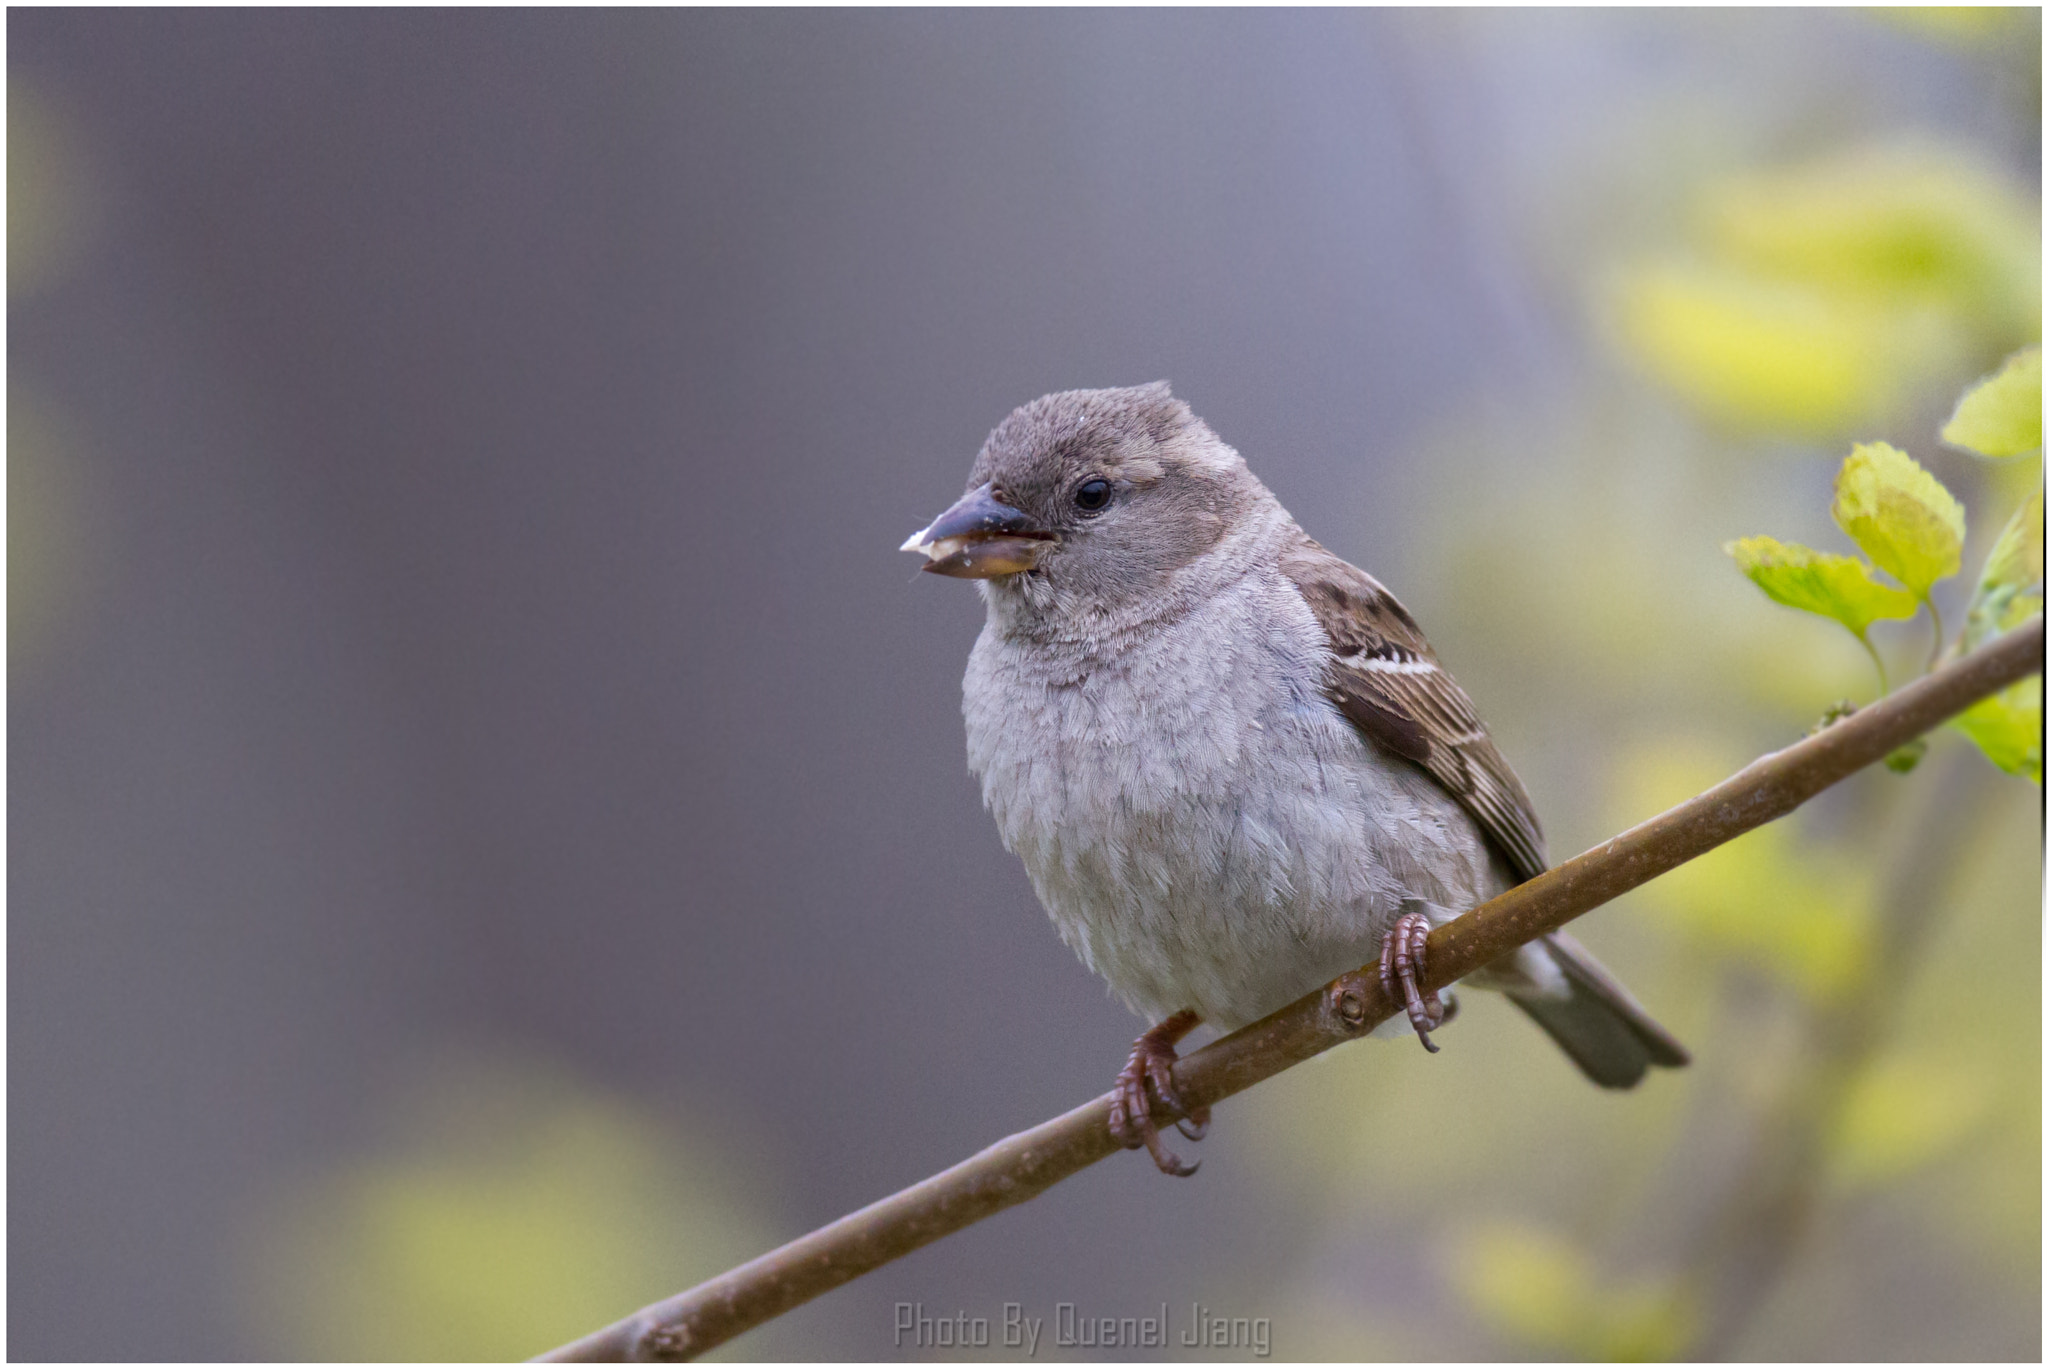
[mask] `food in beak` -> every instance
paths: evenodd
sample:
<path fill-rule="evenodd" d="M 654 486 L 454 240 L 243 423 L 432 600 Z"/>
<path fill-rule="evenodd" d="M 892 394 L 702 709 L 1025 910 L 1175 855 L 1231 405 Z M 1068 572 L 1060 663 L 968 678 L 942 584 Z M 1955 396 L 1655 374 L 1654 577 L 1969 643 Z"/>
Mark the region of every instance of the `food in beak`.
<path fill-rule="evenodd" d="M 921 570 L 961 578 L 987 578 L 1030 570 L 1049 543 L 1044 539 L 969 534 L 947 538 L 904 548 L 923 552 L 928 558 Z"/>
<path fill-rule="evenodd" d="M 987 578 L 1030 570 L 1053 541 L 1053 535 L 1038 528 L 1024 513 L 996 499 L 990 487 L 985 485 L 969 493 L 927 527 L 909 536 L 899 550 L 919 552 L 928 558 L 921 570 L 960 578 Z"/>

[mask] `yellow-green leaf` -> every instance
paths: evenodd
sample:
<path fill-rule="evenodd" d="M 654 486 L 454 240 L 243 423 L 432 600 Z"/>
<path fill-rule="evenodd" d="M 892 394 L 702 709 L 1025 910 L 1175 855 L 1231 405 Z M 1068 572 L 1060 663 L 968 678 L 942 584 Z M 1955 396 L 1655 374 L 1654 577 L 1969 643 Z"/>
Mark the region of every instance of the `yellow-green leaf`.
<path fill-rule="evenodd" d="M 1739 428 L 1831 439 L 1902 421 L 1983 355 L 2002 353 L 2041 337 L 2040 194 L 1961 147 L 1914 141 L 1859 149 L 1819 162 L 1739 176 L 1704 188 L 1698 231 L 1686 246 L 1615 268 L 1606 292 L 1614 340 L 1640 368 L 1713 418 Z"/>
<path fill-rule="evenodd" d="M 2042 784 L 2042 742 L 2041 677 L 2035 674 L 1980 702 L 1956 718 L 1951 724 L 1973 740 L 1992 763 L 2007 772 Z"/>
<path fill-rule="evenodd" d="M 1928 5 L 1874 7 L 1867 12 L 1871 18 L 1955 49 L 1982 51 L 1996 50 L 2001 44 L 2015 41 L 2022 26 L 2022 10 L 2005 6 Z"/>
<path fill-rule="evenodd" d="M 1931 475 L 1904 453 L 1882 442 L 1856 445 L 1837 476 L 1833 512 L 1836 522 L 1878 566 L 1892 575 L 1923 601 L 1934 582 L 1960 571 L 1965 518 L 1961 504 Z"/>
<path fill-rule="evenodd" d="M 1988 557 L 1972 599 L 1964 631 L 1963 646 L 1967 650 L 2043 612 L 2043 496 L 2039 487 L 2014 514 Z"/>
<path fill-rule="evenodd" d="M 1991 458 L 2014 457 L 2038 450 L 2043 446 L 2042 396 L 2042 351 L 2038 345 L 2011 355 L 1997 373 L 1975 384 L 1963 396 L 1940 434 L 1945 442 Z"/>
<path fill-rule="evenodd" d="M 2040 214 L 2038 193 L 1960 147 L 1917 141 L 1865 147 L 1816 162 L 1735 178 L 1711 193 L 1706 208 L 1717 243 L 1730 257 L 1787 279 L 1813 282 L 1856 297 L 1930 304 L 1968 326 L 1979 339 L 2003 349 L 2040 337 Z"/>
<path fill-rule="evenodd" d="M 1800 281 L 1761 277 L 1736 268 L 1671 261 L 1645 263 L 1619 271 L 1614 279 L 1615 325 L 1629 353 L 1649 374 L 1722 423 L 1743 429 L 1795 432 L 1823 439 L 1871 420 L 1906 384 L 1911 368 L 1903 364 L 1893 319 L 1884 309 Z"/>
<path fill-rule="evenodd" d="M 1682 866 L 1650 885 L 1643 897 L 1688 944 L 1693 963 L 1706 966 L 1734 960 L 1785 984 L 1814 1004 L 1836 1003 L 1866 975 L 1871 954 L 1869 873 L 1836 855 L 1799 842 L 1791 832 L 1772 825 Z"/>
<path fill-rule="evenodd" d="M 1560 1235 L 1547 1230 L 1502 1222 L 1490 1224 L 1467 1236 L 1452 1275 L 1469 1306 L 1497 1332 L 1512 1341 L 1552 1353 L 1580 1350 L 1600 1293 L 1597 1269 L 1581 1249 Z"/>
<path fill-rule="evenodd" d="M 1663 1361 L 1680 1355 L 1699 1330 L 1695 1303 L 1674 1280 L 1654 1274 L 1606 1276 L 1577 1244 L 1552 1231 L 1499 1221 L 1472 1231 L 1460 1245 L 1451 1279 L 1482 1322 L 1515 1347 L 1546 1357 L 1602 1361 Z"/>
<path fill-rule="evenodd" d="M 1837 1181 L 1857 1188 L 1892 1181 L 1954 1150 L 1983 1120 L 1990 1100 L 1983 1074 L 1944 1056 L 1920 1051 L 1883 1060 L 1863 1071 L 1850 1089 L 1834 1122 L 1830 1148 Z"/>
<path fill-rule="evenodd" d="M 1760 535 L 1725 543 L 1724 550 L 1769 597 L 1782 604 L 1835 619 L 1861 638 L 1873 620 L 1911 618 L 1919 609 L 1913 595 L 1875 580 L 1868 564 L 1857 558 L 1821 552 L 1796 544 L 1785 544 Z"/>
<path fill-rule="evenodd" d="M 388 1141 L 278 1194 L 259 1210 L 242 1271 L 248 1298 L 272 1340 L 273 1358 L 348 1361 L 509 1361 L 547 1349 L 674 1288 L 688 1286 L 772 1243 L 776 1234 L 746 1198 L 745 1173 L 675 1122 L 528 1062 L 449 1059 L 430 1066 L 390 1125 Z"/>
<path fill-rule="evenodd" d="M 2044 577 L 2043 492 L 2038 486 L 2026 502 L 2016 511 L 1987 560 L 1984 576 L 1986 580 L 2004 583 L 2040 585 Z"/>

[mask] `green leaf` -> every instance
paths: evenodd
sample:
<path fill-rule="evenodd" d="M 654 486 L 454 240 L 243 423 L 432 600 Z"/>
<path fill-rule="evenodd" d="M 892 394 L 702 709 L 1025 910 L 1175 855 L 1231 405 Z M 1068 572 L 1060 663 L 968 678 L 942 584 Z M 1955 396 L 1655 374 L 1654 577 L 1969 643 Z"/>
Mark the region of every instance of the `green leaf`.
<path fill-rule="evenodd" d="M 1986 561 L 1970 605 L 1962 639 L 1963 649 L 1969 650 L 2043 612 L 2043 495 L 2038 486 L 2028 500 L 2014 513 Z"/>
<path fill-rule="evenodd" d="M 1836 522 L 1878 566 L 1895 577 L 1920 600 L 1926 600 L 1932 583 L 1960 571 L 1964 529 L 1963 507 L 1935 478 L 1904 453 L 1882 442 L 1856 445 L 1838 473 L 1833 513 Z"/>
<path fill-rule="evenodd" d="M 1908 774 L 1917 767 L 1927 752 L 1927 742 L 1924 736 L 1913 739 L 1887 755 L 1884 760 L 1887 768 L 1896 774 Z"/>
<path fill-rule="evenodd" d="M 1723 549 L 1764 592 L 1776 602 L 1834 619 L 1861 638 L 1873 620 L 1911 618 L 1919 609 L 1914 596 L 1875 580 L 1869 565 L 1858 558 L 1821 552 L 1796 544 L 1784 544 L 1764 535 L 1728 542 Z"/>
<path fill-rule="evenodd" d="M 1998 373 L 1977 383 L 1964 394 L 1940 434 L 1946 443 L 1992 458 L 2008 458 L 2039 450 L 2043 444 L 2042 405 L 2042 351 L 2037 345 L 2011 355 Z"/>
<path fill-rule="evenodd" d="M 2043 495 L 2038 486 L 2026 502 L 2015 512 L 1987 560 L 1984 575 L 1986 580 L 2003 583 L 2040 585 L 2044 576 Z"/>
<path fill-rule="evenodd" d="M 1972 739 L 1992 763 L 2007 772 L 2042 784 L 2042 741 L 2041 676 L 2033 675 L 1975 705 L 1950 723 Z"/>

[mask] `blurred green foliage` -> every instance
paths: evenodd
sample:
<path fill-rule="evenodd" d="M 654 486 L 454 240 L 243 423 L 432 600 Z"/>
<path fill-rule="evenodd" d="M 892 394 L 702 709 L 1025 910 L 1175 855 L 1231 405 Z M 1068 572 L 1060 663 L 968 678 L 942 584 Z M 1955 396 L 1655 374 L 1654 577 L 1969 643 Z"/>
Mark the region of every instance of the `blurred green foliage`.
<path fill-rule="evenodd" d="M 31 85 L 11 80 L 7 97 L 7 245 L 8 291 L 11 296 L 38 289 L 58 279 L 77 254 L 86 196 L 83 162 L 65 120 Z"/>
<path fill-rule="evenodd" d="M 1668 1277 L 1603 1274 L 1588 1253 L 1558 1232 L 1510 1222 L 1488 1224 L 1471 1232 L 1457 1251 L 1451 1276 L 1472 1308 L 1504 1337 L 1539 1352 L 1567 1358 L 1618 1361 L 1666 1360 L 1680 1354 L 1692 1335 L 1695 1312 L 1688 1298 Z"/>
<path fill-rule="evenodd" d="M 1899 1179 L 1959 1148 L 1986 1119 L 1993 1085 L 1991 1072 L 1975 1061 L 1921 1049 L 1881 1060 L 1858 1076 L 1827 1137 L 1833 1180 L 1844 1187 L 1868 1189 Z"/>
<path fill-rule="evenodd" d="M 69 421 L 17 366 L 7 381 L 7 574 L 8 643 L 14 664 L 40 655 L 87 575 L 70 498 L 68 449 L 75 434 Z M 75 260 L 88 221 L 85 165 L 67 121 L 26 82 L 12 81 L 7 96 L 7 282 L 10 301 L 60 280 Z"/>
<path fill-rule="evenodd" d="M 1849 854 L 1809 846 L 1794 829 L 1775 823 L 1703 855 L 1645 887 L 1639 898 L 1643 906 L 1688 944 L 1690 957 L 1707 964 L 1743 963 L 1815 1001 L 1832 1001 L 1857 982 L 1866 967 L 1871 880 L 1867 865 Z M 1623 808 L 1632 813 L 1660 812 L 1717 783 L 1739 766 L 1739 758 L 1710 761 L 1703 752 L 1647 744 L 1618 766 Z"/>
<path fill-rule="evenodd" d="M 1872 9 L 1872 16 L 1923 36 L 1963 49 L 1984 49 L 2027 40 L 2023 7 L 1937 6 L 1896 6 Z"/>
<path fill-rule="evenodd" d="M 82 572 L 64 479 L 66 473 L 65 446 L 57 421 L 37 396 L 17 381 L 10 381 L 7 427 L 7 631 L 10 654 L 15 665 L 40 653 L 59 617 L 66 598 L 75 593 Z"/>
<path fill-rule="evenodd" d="M 435 1061 L 393 1108 L 395 1132 L 385 1144 L 280 1196 L 259 1217 L 245 1274 L 256 1316 L 283 1357 L 335 1360 L 511 1360 L 525 1358 L 586 1333 L 773 1246 L 779 1238 L 749 1197 L 748 1176 L 684 1129 L 542 1066 L 460 1056 Z"/>
<path fill-rule="evenodd" d="M 1915 142 L 1856 150 L 1800 167 L 1731 177 L 1707 188 L 1699 199 L 1692 242 L 1619 267 L 1609 280 L 1613 320 L 1629 358 L 1716 421 L 1745 432 L 1776 432 L 1817 439 L 1845 436 L 1857 423 L 1901 417 L 1931 387 L 1955 381 L 1975 355 L 2038 338 L 2040 326 L 2039 214 L 2016 187 L 1956 149 Z"/>

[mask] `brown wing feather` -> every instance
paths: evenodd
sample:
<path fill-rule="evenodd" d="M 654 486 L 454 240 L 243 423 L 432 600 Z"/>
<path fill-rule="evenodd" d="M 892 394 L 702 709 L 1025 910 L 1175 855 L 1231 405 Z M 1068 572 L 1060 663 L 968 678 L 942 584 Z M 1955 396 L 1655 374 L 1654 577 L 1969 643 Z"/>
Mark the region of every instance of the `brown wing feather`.
<path fill-rule="evenodd" d="M 1515 773 L 1492 742 L 1465 692 L 1439 663 L 1412 617 L 1379 582 L 1305 537 L 1301 546 L 1282 560 L 1282 566 L 1329 637 L 1334 657 L 1326 687 L 1336 705 L 1364 734 L 1422 767 L 1467 809 L 1523 879 L 1532 877 L 1547 867 L 1546 845 L 1532 804 Z"/>

